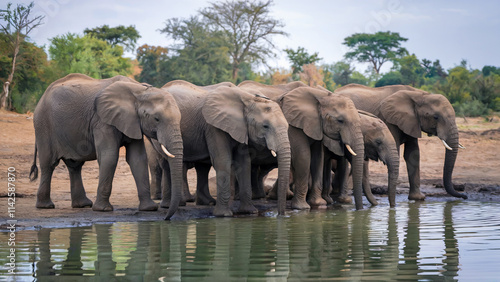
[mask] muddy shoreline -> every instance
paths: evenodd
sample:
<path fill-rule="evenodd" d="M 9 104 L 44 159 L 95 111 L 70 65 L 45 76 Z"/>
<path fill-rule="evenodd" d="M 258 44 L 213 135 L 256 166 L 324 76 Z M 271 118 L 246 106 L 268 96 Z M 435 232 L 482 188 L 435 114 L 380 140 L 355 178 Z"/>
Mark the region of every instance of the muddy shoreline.
<path fill-rule="evenodd" d="M 7 220 L 17 220 L 16 226 L 18 230 L 27 229 L 39 229 L 45 227 L 66 227 L 90 225 L 96 223 L 103 223 L 127 221 L 152 221 L 163 220 L 166 214 L 166 209 L 160 209 L 156 212 L 141 212 L 137 210 L 138 204 L 137 193 L 133 179 L 125 159 L 125 151 L 121 149 L 119 161 L 113 184 L 113 189 L 110 201 L 114 208 L 114 212 L 94 212 L 90 208 L 80 209 L 72 209 L 67 169 L 61 161 L 53 174 L 51 196 L 56 209 L 35 209 L 36 196 L 39 180 L 31 183 L 28 178 L 33 159 L 33 153 L 35 140 L 32 116 L 0 110 L 0 119 L 0 213 L 0 231 L 6 231 Z M 468 148 L 459 152 L 453 175 L 453 181 L 457 190 L 462 190 L 469 196 L 468 200 L 457 199 L 447 195 L 442 185 L 442 172 L 445 150 L 437 138 L 425 137 L 419 140 L 421 152 L 421 189 L 427 196 L 426 201 L 459 201 L 500 202 L 500 119 L 496 117 L 487 121 L 483 118 L 457 118 L 461 143 Z M 386 167 L 379 163 L 370 163 L 372 189 L 380 205 L 389 205 L 385 193 L 387 182 Z M 186 207 L 181 207 L 171 220 L 185 220 L 211 217 L 213 206 L 196 206 L 191 202 Z M 82 173 L 84 185 L 89 198 L 95 201 L 98 178 L 98 168 L 96 160 L 85 164 Z M 14 219 L 9 217 L 8 206 L 8 169 L 11 167 L 15 168 L 15 180 L 16 194 Z M 408 186 L 406 168 L 401 159 L 397 203 L 407 202 Z M 251 216 L 277 216 L 276 201 L 258 200 L 254 202 L 260 214 Z M 196 173 L 190 169 L 188 176 L 191 193 L 195 193 L 196 181 Z M 215 175 L 212 170 L 210 186 L 211 194 L 215 196 Z M 354 209 L 354 205 L 336 205 L 325 209 Z M 266 182 L 267 187 L 276 179 L 277 173 L 273 170 Z M 237 209 L 239 202 L 233 201 L 233 211 Z M 286 215 L 298 213 L 287 208 Z M 364 208 L 369 208 L 369 203 L 365 200 Z"/>

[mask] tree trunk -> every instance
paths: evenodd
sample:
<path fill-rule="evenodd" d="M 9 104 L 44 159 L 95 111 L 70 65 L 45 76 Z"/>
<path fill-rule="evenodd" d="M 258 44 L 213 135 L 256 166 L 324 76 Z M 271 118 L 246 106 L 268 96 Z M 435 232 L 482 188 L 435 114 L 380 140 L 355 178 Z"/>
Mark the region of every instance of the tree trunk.
<path fill-rule="evenodd" d="M 15 72 L 17 56 L 19 52 L 20 38 L 20 34 L 18 31 L 17 35 L 14 48 L 14 56 L 13 56 L 11 72 L 8 77 L 7 81 L 4 83 L 3 92 L 1 96 L 1 101 L 0 108 L 2 108 L 6 109 L 6 103 L 8 99 L 9 93 L 9 88 L 12 83 L 13 77 Z"/>

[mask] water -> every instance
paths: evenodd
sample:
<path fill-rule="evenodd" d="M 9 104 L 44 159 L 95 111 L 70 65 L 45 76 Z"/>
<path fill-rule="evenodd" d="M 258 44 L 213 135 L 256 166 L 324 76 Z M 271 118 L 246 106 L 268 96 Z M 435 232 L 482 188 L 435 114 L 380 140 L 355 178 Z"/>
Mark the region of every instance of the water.
<path fill-rule="evenodd" d="M 16 236 L 16 280 L 52 280 L 58 276 L 58 281 L 114 281 L 124 279 L 130 281 L 246 281 L 368 280 L 477 281 L 500 280 L 500 203 L 458 202 L 399 203 L 396 209 L 380 206 L 362 211 L 331 209 L 325 211 L 293 212 L 286 218 L 264 217 L 216 218 L 171 222 L 133 222 L 95 225 L 87 227 L 17 231 Z M 7 244 L 8 233 L 0 233 L 0 280 L 13 280 L 12 276 L 7 276 L 9 248 Z"/>

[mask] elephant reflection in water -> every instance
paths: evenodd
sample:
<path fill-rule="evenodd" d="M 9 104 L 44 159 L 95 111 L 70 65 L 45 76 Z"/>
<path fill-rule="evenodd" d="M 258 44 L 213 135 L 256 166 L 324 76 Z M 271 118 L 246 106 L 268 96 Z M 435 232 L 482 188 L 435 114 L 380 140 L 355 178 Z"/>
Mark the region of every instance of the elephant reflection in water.
<path fill-rule="evenodd" d="M 440 250 L 423 248 L 427 243 L 421 244 L 421 228 L 420 217 L 426 214 L 420 208 L 424 203 L 408 203 L 407 213 L 402 207 L 396 210 L 382 207 L 356 212 L 341 210 L 334 210 L 326 216 L 323 211 L 314 211 L 285 218 L 278 218 L 276 224 L 267 224 L 268 218 L 218 219 L 207 219 L 194 222 L 156 223 L 142 222 L 121 231 L 111 224 L 97 224 L 92 228 L 73 228 L 70 232 L 67 256 L 64 262 L 53 262 L 50 243 L 61 229 L 42 229 L 38 231 L 39 259 L 34 270 L 37 277 L 60 275 L 92 275 L 105 279 L 124 274 L 133 280 L 155 280 L 174 281 L 188 278 L 225 281 L 246 277 L 262 278 L 319 279 L 334 278 L 357 279 L 368 278 L 384 280 L 411 279 L 421 278 L 433 280 L 445 276 L 452 279 L 458 275 L 459 256 L 452 215 L 453 202 L 435 206 L 439 209 L 443 206 L 444 228 L 444 253 L 441 268 L 436 267 L 433 273 L 424 275 L 423 262 L 427 257 L 426 252 L 435 252 Z M 95 231 L 97 247 L 95 270 L 85 268 L 82 264 L 82 253 L 95 252 L 95 246 L 81 243 L 91 241 Z M 116 256 L 129 258 L 122 266 L 113 260 L 113 250 Z M 123 254 L 123 245 L 134 251 Z M 136 242 L 132 249 L 129 241 Z M 111 242 L 120 242 L 116 247 Z"/>

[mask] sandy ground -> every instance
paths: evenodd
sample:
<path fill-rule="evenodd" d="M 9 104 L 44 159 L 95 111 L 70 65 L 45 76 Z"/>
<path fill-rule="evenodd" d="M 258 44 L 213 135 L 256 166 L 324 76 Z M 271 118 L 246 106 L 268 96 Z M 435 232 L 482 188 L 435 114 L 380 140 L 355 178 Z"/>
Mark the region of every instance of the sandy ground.
<path fill-rule="evenodd" d="M 114 207 L 114 212 L 94 212 L 90 208 L 80 209 L 71 208 L 69 177 L 64 164 L 60 163 L 53 174 L 51 198 L 56 205 L 56 209 L 36 209 L 35 205 L 39 179 L 31 183 L 28 177 L 33 158 L 35 135 L 31 116 L 0 110 L 0 226 L 5 227 L 7 219 L 17 219 L 17 227 L 23 229 L 36 229 L 42 227 L 75 226 L 97 222 L 162 220 L 166 212 L 165 208 L 155 212 L 139 212 L 137 194 L 134 182 L 122 149 L 114 180 L 111 201 Z M 468 201 L 500 201 L 500 119 L 496 117 L 488 121 L 483 118 L 457 118 L 460 134 L 460 142 L 467 148 L 459 153 L 453 176 L 454 183 L 458 189 L 464 189 L 469 196 Z M 445 149 L 436 137 L 425 137 L 420 139 L 421 157 L 421 173 L 422 191 L 430 197 L 439 197 L 445 200 L 454 200 L 454 198 L 447 196 L 441 184 L 442 171 Z M 87 194 L 91 200 L 95 200 L 98 180 L 98 167 L 96 161 L 86 162 L 83 168 L 83 179 Z M 196 207 L 191 202 L 185 207 L 181 207 L 173 219 L 180 219 L 204 217 L 210 215 L 212 207 Z M 14 218 L 9 218 L 8 206 L 8 171 L 10 167 L 15 168 L 15 184 L 16 192 Z M 387 185 L 386 167 L 379 163 L 372 163 L 370 167 L 373 187 Z M 401 162 L 397 202 L 407 201 L 408 187 L 406 168 L 403 161 Z M 276 214 L 274 201 L 260 200 L 254 202 L 262 214 Z M 196 180 L 194 171 L 190 170 L 188 176 L 191 192 L 194 193 Z M 386 195 L 377 195 L 381 204 L 388 205 Z M 276 177 L 276 171 L 273 171 L 265 184 L 270 184 Z M 212 178 L 211 185 L 211 193 L 215 196 L 214 182 Z"/>

